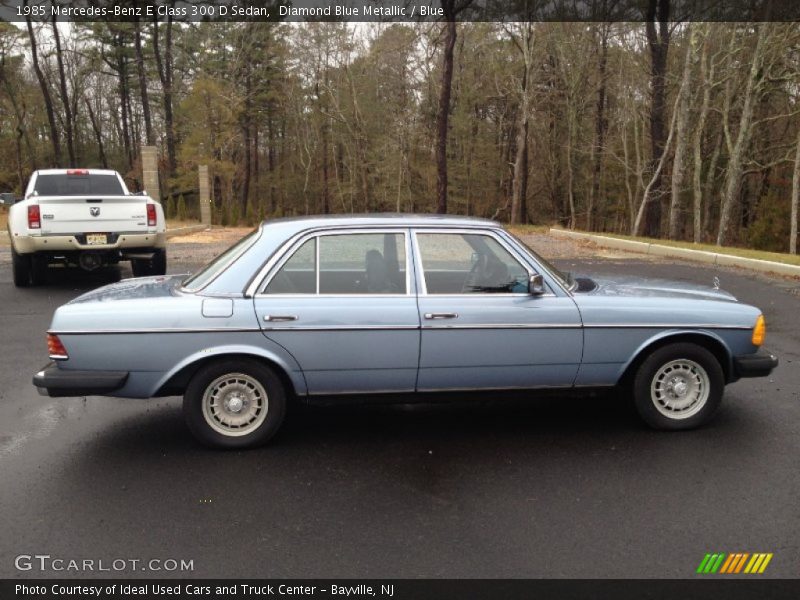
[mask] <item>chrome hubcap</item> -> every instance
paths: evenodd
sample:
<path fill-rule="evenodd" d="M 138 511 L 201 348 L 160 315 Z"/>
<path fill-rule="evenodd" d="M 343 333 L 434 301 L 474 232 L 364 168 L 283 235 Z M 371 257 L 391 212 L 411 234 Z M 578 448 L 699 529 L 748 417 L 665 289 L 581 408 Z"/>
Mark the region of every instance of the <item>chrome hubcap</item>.
<path fill-rule="evenodd" d="M 262 384 L 255 378 L 249 375 L 241 373 L 230 373 L 217 378 L 208 385 L 203 397 L 203 414 L 207 423 L 216 431 L 227 436 L 240 436 L 248 434 L 256 429 L 263 423 L 268 411 L 268 396 Z"/>
<path fill-rule="evenodd" d="M 667 363 L 660 368 L 653 378 L 651 385 L 651 399 L 658 412 L 672 419 L 683 419 L 688 418 L 700 411 L 708 400 L 710 389 L 710 379 L 704 368 L 694 361 L 686 359 L 679 359 Z"/>

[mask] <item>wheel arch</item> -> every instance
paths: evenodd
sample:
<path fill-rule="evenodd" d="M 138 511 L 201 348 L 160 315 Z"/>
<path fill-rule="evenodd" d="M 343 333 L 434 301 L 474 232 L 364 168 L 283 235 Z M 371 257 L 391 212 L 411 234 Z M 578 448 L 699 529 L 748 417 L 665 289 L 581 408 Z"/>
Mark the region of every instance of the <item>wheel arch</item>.
<path fill-rule="evenodd" d="M 234 359 L 238 358 L 254 360 L 274 370 L 284 385 L 287 393 L 297 396 L 305 396 L 307 391 L 305 379 L 299 368 L 295 369 L 284 359 L 274 354 L 266 352 L 261 349 L 244 346 L 233 346 L 208 349 L 187 358 L 176 365 L 159 381 L 152 396 L 159 396 L 182 395 L 192 377 L 205 365 L 224 359 Z"/>
<path fill-rule="evenodd" d="M 726 385 L 735 379 L 732 358 L 732 352 L 724 340 L 713 332 L 705 330 L 701 331 L 675 331 L 663 332 L 659 335 L 648 339 L 635 351 L 632 358 L 621 368 L 618 384 L 625 384 L 630 383 L 638 368 L 645 359 L 655 350 L 674 343 L 692 343 L 704 348 L 713 354 L 722 368 Z"/>

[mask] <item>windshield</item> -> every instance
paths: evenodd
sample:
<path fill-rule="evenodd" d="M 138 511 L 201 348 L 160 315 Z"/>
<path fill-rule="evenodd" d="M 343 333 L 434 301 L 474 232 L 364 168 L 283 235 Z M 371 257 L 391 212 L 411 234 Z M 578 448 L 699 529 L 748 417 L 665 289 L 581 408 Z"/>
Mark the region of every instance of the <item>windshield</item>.
<path fill-rule="evenodd" d="M 35 184 L 34 192 L 41 196 L 121 196 L 125 193 L 117 176 L 112 174 L 92 174 L 86 173 L 70 174 L 44 174 L 37 177 Z"/>
<path fill-rule="evenodd" d="M 200 270 L 183 281 L 182 286 L 188 291 L 195 291 L 204 287 L 213 280 L 245 252 L 257 238 L 260 230 L 256 229 L 241 239 L 214 259 Z"/>
<path fill-rule="evenodd" d="M 536 252 L 533 248 L 516 236 L 510 233 L 507 234 L 527 249 L 533 256 L 539 264 L 540 264 L 552 275 L 559 280 L 562 285 L 569 290 L 572 290 L 576 284 L 570 272 L 564 272 L 555 267 L 555 266 Z"/>

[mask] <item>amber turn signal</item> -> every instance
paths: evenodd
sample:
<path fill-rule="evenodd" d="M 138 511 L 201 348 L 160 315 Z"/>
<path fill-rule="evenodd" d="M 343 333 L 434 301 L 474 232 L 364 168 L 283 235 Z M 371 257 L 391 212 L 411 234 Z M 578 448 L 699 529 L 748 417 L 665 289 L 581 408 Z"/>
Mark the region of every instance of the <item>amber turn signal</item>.
<path fill-rule="evenodd" d="M 753 345 L 757 346 L 761 346 L 764 341 L 766 333 L 766 327 L 765 320 L 763 315 L 759 315 L 754 326 L 751 340 Z"/>

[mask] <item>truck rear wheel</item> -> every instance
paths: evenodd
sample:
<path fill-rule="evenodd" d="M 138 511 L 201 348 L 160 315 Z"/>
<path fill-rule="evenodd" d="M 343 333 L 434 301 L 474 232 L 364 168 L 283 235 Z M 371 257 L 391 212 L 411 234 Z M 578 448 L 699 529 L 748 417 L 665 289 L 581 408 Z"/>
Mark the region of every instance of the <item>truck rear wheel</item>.
<path fill-rule="evenodd" d="M 166 274 L 166 249 L 157 249 L 150 259 L 131 259 L 131 266 L 134 277 L 154 276 Z"/>
<path fill-rule="evenodd" d="M 21 255 L 16 252 L 12 246 L 11 252 L 12 254 L 12 260 L 13 280 L 16 287 L 26 287 L 31 285 L 31 272 L 32 268 L 30 255 Z"/>
<path fill-rule="evenodd" d="M 35 286 L 44 284 L 46 281 L 46 274 L 49 263 L 48 259 L 44 256 L 38 256 L 34 254 L 30 257 L 31 265 L 31 285 Z"/>

